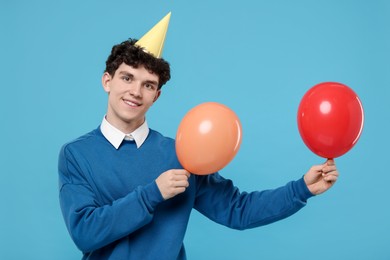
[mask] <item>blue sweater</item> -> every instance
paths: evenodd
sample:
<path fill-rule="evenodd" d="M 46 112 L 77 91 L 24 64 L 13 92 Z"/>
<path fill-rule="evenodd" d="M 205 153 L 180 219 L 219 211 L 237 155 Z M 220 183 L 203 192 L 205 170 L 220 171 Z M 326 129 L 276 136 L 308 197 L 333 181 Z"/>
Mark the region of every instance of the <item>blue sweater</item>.
<path fill-rule="evenodd" d="M 59 175 L 60 203 L 65 222 L 71 236 L 77 246 L 83 253 L 83 259 L 186 259 L 183 241 L 192 208 L 194 208 L 213 221 L 229 227 L 240 230 L 264 225 L 287 217 L 301 209 L 312 195 L 302 179 L 290 182 L 285 186 L 273 190 L 259 191 L 248 193 L 239 191 L 230 180 L 221 177 L 218 173 L 204 176 L 190 175 L 190 185 L 185 192 L 171 199 L 164 201 L 155 181 L 160 174 L 170 169 L 182 168 L 176 156 L 174 140 L 163 136 L 158 132 L 151 130 L 143 145 L 138 149 L 133 141 L 124 141 L 117 151 L 105 138 L 98 127 L 97 129 L 63 146 L 59 158 Z"/>

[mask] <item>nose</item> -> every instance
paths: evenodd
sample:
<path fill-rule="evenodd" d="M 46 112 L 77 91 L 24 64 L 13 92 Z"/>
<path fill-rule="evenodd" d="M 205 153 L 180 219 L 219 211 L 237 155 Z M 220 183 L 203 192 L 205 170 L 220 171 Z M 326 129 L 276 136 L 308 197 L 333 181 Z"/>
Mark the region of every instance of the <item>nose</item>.
<path fill-rule="evenodd" d="M 134 82 L 134 84 L 131 84 L 130 88 L 129 89 L 130 96 L 131 95 L 135 97 L 141 97 L 142 95 L 141 88 L 141 84 L 138 82 Z"/>

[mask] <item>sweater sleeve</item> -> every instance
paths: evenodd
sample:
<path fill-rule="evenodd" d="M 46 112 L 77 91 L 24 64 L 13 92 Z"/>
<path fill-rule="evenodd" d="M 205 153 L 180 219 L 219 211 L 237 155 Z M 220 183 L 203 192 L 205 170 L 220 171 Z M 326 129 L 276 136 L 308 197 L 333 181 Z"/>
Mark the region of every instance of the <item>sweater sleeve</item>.
<path fill-rule="evenodd" d="M 78 248 L 84 252 L 90 252 L 105 246 L 137 230 L 150 222 L 153 217 L 154 209 L 163 199 L 155 182 L 149 184 L 144 186 L 140 186 L 125 196 L 115 201 L 108 205 L 99 205 L 97 196 L 83 175 L 77 162 L 70 151 L 65 147 L 60 151 L 59 162 L 59 186 L 60 192 L 59 196 L 61 208 L 66 225 L 71 236 Z"/>
<path fill-rule="evenodd" d="M 205 176 L 199 176 L 197 183 L 197 197 L 195 203 L 195 209 L 212 220 L 228 227 L 241 230 L 269 224 L 287 217 L 295 213 L 306 205 L 307 199 L 313 196 L 308 189 L 302 178 L 296 181 L 292 181 L 283 186 L 276 189 L 260 191 L 255 191 L 250 193 L 244 192 L 241 193 L 238 188 L 234 186 L 231 180 L 225 179 L 217 173 Z"/>

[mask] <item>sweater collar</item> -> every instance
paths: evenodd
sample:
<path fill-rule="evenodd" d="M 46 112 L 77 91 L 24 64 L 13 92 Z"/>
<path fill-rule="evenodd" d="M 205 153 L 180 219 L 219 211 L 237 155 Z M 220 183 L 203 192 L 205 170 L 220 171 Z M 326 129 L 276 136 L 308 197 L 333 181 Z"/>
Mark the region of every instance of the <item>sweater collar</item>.
<path fill-rule="evenodd" d="M 102 133 L 107 140 L 117 149 L 118 149 L 121 144 L 124 140 L 134 140 L 138 148 L 143 144 L 147 137 L 149 133 L 149 129 L 148 125 L 146 121 L 138 128 L 131 133 L 126 134 L 122 132 L 107 121 L 105 116 L 104 115 L 100 128 Z"/>

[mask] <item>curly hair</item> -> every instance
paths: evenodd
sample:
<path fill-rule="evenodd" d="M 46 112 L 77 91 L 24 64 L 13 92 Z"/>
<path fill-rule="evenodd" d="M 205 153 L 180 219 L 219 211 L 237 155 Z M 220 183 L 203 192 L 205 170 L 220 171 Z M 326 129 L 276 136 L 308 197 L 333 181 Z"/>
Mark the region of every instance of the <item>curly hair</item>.
<path fill-rule="evenodd" d="M 124 63 L 137 69 L 139 66 L 143 66 L 152 73 L 156 74 L 159 78 L 159 83 L 158 90 L 170 79 L 170 66 L 168 62 L 161 58 L 156 58 L 150 54 L 146 52 L 140 47 L 134 44 L 138 41 L 135 39 L 130 39 L 118 44 L 113 46 L 111 53 L 107 59 L 105 72 L 108 72 L 112 77 L 120 65 Z"/>

